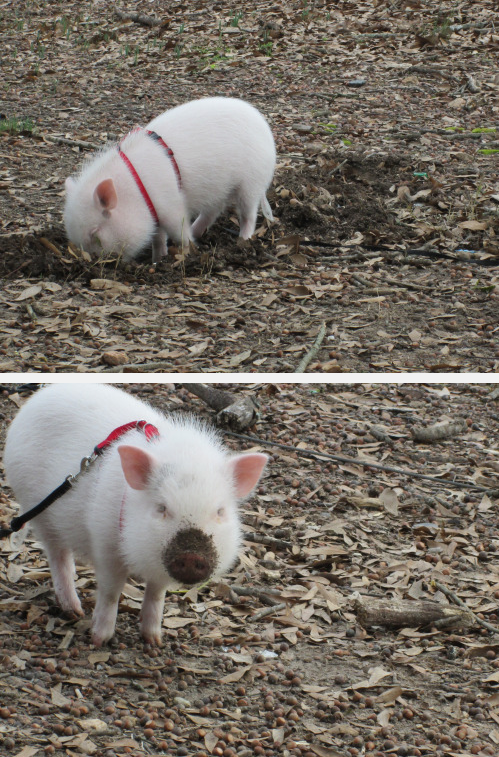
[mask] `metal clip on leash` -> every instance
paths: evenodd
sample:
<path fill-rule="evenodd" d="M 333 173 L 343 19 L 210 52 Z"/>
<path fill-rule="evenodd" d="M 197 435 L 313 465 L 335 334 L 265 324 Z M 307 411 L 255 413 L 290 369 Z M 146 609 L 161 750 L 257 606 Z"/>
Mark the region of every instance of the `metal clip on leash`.
<path fill-rule="evenodd" d="M 81 460 L 79 472 L 73 475 L 71 474 L 66 477 L 65 481 L 37 505 L 21 515 L 13 518 L 9 527 L 0 528 L 0 538 L 4 538 L 19 530 L 30 520 L 42 512 L 49 506 L 67 492 L 75 484 L 82 474 L 86 473 L 90 467 L 98 459 L 98 454 L 95 452 Z"/>
<path fill-rule="evenodd" d="M 99 457 L 99 453 L 93 452 L 92 454 L 83 458 L 80 463 L 80 469 L 78 473 L 74 474 L 69 474 L 65 480 L 72 486 L 76 483 L 83 474 L 86 473 Z"/>

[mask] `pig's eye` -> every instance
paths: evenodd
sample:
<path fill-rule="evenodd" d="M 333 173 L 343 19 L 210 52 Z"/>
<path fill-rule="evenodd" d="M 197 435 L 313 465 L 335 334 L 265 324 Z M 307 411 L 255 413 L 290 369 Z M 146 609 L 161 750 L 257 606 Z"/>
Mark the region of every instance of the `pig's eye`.
<path fill-rule="evenodd" d="M 157 512 L 164 517 L 171 517 L 171 512 L 169 511 L 167 506 L 163 503 L 157 505 Z"/>
<path fill-rule="evenodd" d="M 217 511 L 217 517 L 220 518 L 224 518 L 226 513 L 226 511 L 224 507 L 220 507 Z"/>

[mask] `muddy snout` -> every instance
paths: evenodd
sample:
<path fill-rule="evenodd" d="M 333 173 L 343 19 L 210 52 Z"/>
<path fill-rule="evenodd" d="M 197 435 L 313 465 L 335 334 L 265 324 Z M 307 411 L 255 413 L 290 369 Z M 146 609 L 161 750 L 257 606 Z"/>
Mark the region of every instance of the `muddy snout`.
<path fill-rule="evenodd" d="M 163 559 L 167 572 L 176 580 L 183 584 L 192 585 L 207 580 L 215 570 L 217 563 L 217 554 L 212 538 L 197 528 L 190 528 L 179 531 L 165 550 Z"/>

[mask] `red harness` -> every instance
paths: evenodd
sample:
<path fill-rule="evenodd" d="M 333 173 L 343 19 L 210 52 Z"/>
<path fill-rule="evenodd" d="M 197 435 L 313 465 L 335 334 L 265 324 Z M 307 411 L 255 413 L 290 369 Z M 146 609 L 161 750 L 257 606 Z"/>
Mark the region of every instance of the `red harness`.
<path fill-rule="evenodd" d="M 117 147 L 119 156 L 124 162 L 132 175 L 137 186 L 143 197 L 156 225 L 159 226 L 159 218 L 154 205 L 137 171 L 128 157 L 121 149 L 121 144 L 125 141 L 123 140 Z M 179 191 L 181 190 L 181 177 L 178 165 L 172 150 L 156 132 L 146 129 L 142 129 L 146 134 L 160 145 L 166 153 L 172 165 L 176 178 Z M 143 131 L 140 127 L 135 128 L 128 136 L 138 131 Z"/>
<path fill-rule="evenodd" d="M 122 437 L 127 432 L 135 428 L 138 430 L 143 431 L 147 441 L 159 436 L 159 431 L 155 426 L 143 420 L 139 421 L 133 421 L 123 425 L 113 430 L 106 439 L 94 447 L 94 453 L 99 456 L 107 447 Z"/>

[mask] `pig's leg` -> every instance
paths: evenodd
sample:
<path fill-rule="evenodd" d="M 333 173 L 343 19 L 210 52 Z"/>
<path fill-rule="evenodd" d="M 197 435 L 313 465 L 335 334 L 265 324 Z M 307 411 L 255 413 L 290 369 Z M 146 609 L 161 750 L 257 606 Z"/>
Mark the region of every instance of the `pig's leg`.
<path fill-rule="evenodd" d="M 194 239 L 201 237 L 206 230 L 208 228 L 212 225 L 220 213 L 219 209 L 215 209 L 210 212 L 202 211 L 192 225 L 191 230 L 192 235 Z"/>
<path fill-rule="evenodd" d="M 243 239 L 249 239 L 254 234 L 256 223 L 258 207 L 258 203 L 246 198 L 242 197 L 239 202 L 238 209 L 238 213 L 240 225 L 240 232 L 239 236 Z"/>
<path fill-rule="evenodd" d="M 74 580 L 75 570 L 73 555 L 71 550 L 62 548 L 57 545 L 51 545 L 44 542 L 55 591 L 57 598 L 62 609 L 68 612 L 72 612 L 80 616 L 84 614 L 80 601 L 76 592 Z"/>
<path fill-rule="evenodd" d="M 162 257 L 167 257 L 167 235 L 165 231 L 162 227 L 159 227 L 153 239 L 152 246 L 153 251 L 152 254 L 152 260 L 153 264 L 158 263 Z"/>
<path fill-rule="evenodd" d="M 92 640 L 95 646 L 100 646 L 111 638 L 114 633 L 120 595 L 126 580 L 126 572 L 121 570 L 113 563 L 109 562 L 109 564 L 102 566 L 100 570 L 96 566 L 97 588 L 96 602 L 93 617 L 92 636 Z"/>
<path fill-rule="evenodd" d="M 141 634 L 146 641 L 152 644 L 161 645 L 161 629 L 164 605 L 165 597 L 165 585 L 157 586 L 149 582 L 147 582 L 141 612 Z"/>

